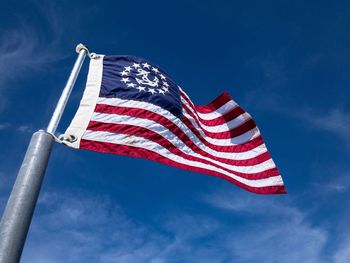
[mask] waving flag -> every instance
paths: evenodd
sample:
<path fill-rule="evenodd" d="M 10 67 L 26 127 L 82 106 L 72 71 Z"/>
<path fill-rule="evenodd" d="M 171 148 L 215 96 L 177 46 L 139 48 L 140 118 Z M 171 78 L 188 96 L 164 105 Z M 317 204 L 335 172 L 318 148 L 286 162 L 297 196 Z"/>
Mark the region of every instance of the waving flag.
<path fill-rule="evenodd" d="M 196 106 L 181 88 L 162 70 L 157 66 L 141 58 L 128 56 L 97 56 L 91 60 L 86 88 L 78 110 L 64 136 L 64 143 L 71 147 L 101 152 L 132 156 L 151 160 L 191 171 L 203 173 L 223 178 L 249 191 L 262 194 L 285 193 L 284 185 L 279 172 L 269 154 L 259 131 L 250 115 L 241 108 L 228 94 L 224 93 L 210 103 L 204 106 Z"/>

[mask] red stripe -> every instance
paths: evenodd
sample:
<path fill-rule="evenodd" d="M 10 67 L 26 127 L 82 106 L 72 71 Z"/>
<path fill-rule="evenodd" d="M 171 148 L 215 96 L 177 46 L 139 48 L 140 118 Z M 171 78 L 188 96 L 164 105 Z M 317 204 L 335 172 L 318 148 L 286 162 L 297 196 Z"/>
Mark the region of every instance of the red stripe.
<path fill-rule="evenodd" d="M 193 144 L 192 140 L 176 125 L 172 122 L 166 118 L 156 113 L 146 110 L 135 108 L 131 108 L 114 106 L 103 104 L 97 104 L 95 110 L 97 112 L 111 114 L 125 115 L 139 118 L 148 119 L 162 124 L 166 128 L 171 131 L 175 134 L 188 146 L 192 149 L 191 143 Z M 183 117 L 183 122 L 197 137 L 200 141 L 208 147 L 214 150 L 224 152 L 243 152 L 251 150 L 264 143 L 261 137 L 261 135 L 240 145 L 222 146 L 215 145 L 210 143 L 204 139 L 198 131 L 192 124 L 189 120 Z"/>
<path fill-rule="evenodd" d="M 200 118 L 196 111 L 197 106 L 194 106 L 184 94 L 183 98 L 191 105 L 193 110 L 195 114 L 189 109 L 187 105 L 181 104 L 186 111 L 194 120 L 197 124 L 208 137 L 219 139 L 226 139 L 235 137 L 243 134 L 256 127 L 255 122 L 251 118 L 246 120 L 246 122 L 234 128 L 233 128 L 226 132 L 220 132 L 216 133 L 208 131 L 202 127 L 202 123 L 209 126 L 213 126 L 225 123 L 237 117 L 241 114 L 245 112 L 243 109 L 237 106 L 225 114 L 212 120 L 204 120 Z M 223 94 L 215 100 L 220 102 L 220 98 L 224 97 L 226 98 L 230 97 L 226 92 L 224 96 Z"/>
<path fill-rule="evenodd" d="M 121 124 L 105 123 L 95 121 L 91 121 L 88 126 L 87 130 L 98 131 L 102 131 L 121 134 L 126 134 L 138 136 L 147 139 L 156 143 L 167 149 L 174 154 L 182 157 L 189 160 L 199 161 L 200 162 L 210 164 L 215 166 L 237 174 L 241 174 L 241 176 L 248 179 L 256 178 L 264 178 L 277 175 L 280 173 L 275 168 L 259 173 L 246 175 L 242 173 L 226 168 L 222 166 L 203 159 L 198 157 L 191 156 L 180 150 L 175 146 L 168 140 L 159 134 L 155 132 L 145 128 L 137 126 Z M 193 151 L 201 155 L 220 162 L 232 165 L 239 166 L 252 166 L 261 163 L 270 159 L 271 158 L 268 152 L 266 152 L 254 158 L 242 160 L 227 159 L 214 156 L 194 146 L 196 148 Z"/>
<path fill-rule="evenodd" d="M 215 111 L 228 102 L 232 99 L 228 93 L 226 92 L 223 93 L 216 98 L 211 102 L 206 105 L 202 106 L 198 106 L 193 104 L 189 99 L 187 95 L 182 91 L 180 89 L 180 94 L 189 104 L 189 105 L 193 106 L 196 110 L 197 111 L 201 113 L 210 113 L 214 111 Z"/>
<path fill-rule="evenodd" d="M 204 134 L 209 137 L 215 139 L 231 139 L 238 136 L 243 134 L 252 130 L 252 138 L 253 134 L 254 133 L 258 131 L 253 131 L 253 130 L 256 126 L 255 122 L 251 119 L 250 119 L 248 120 L 237 127 L 226 132 L 221 132 L 217 133 L 209 132 L 203 129 L 201 129 Z M 200 136 L 203 138 L 200 134 L 197 128 L 193 126 L 192 122 L 186 117 L 182 115 L 182 119 L 183 123 L 185 123 L 187 127 L 191 129 L 191 131 L 197 135 L 197 137 Z"/>
<path fill-rule="evenodd" d="M 208 120 L 202 119 L 197 113 L 194 108 L 191 107 L 195 114 L 195 119 L 201 123 L 207 126 L 216 126 L 222 124 L 224 124 L 236 118 L 245 112 L 241 107 L 237 106 L 235 107 L 234 107 L 226 113 L 214 119 Z M 186 113 L 187 112 L 192 116 L 193 116 L 193 112 L 188 108 L 188 106 L 183 103 L 182 102 L 182 107 L 186 109 Z"/>
<path fill-rule="evenodd" d="M 230 110 L 226 113 L 214 119 L 210 120 L 204 120 L 197 114 L 196 109 L 198 109 L 198 106 L 196 106 L 192 103 L 184 92 L 181 92 L 181 96 L 185 99 L 192 109 L 193 113 L 188 107 L 188 106 L 183 103 L 182 104 L 183 107 L 190 116 L 192 117 L 199 127 L 201 127 L 204 133 L 208 136 L 212 138 L 217 138 L 221 139 L 226 138 L 232 138 L 240 135 L 256 127 L 255 123 L 252 119 L 248 119 L 245 123 L 234 128 L 227 132 L 223 133 L 215 133 L 209 132 L 203 128 L 201 124 L 209 126 L 214 126 L 226 123 L 232 120 L 245 112 L 244 110 L 237 105 Z M 220 107 L 232 99 L 228 93 L 224 92 L 210 104 Z M 210 106 L 211 108 L 215 108 L 214 106 Z"/>
<path fill-rule="evenodd" d="M 215 132 L 210 132 L 203 128 L 201 124 L 196 118 L 191 111 L 189 111 L 187 106 L 183 105 L 185 109 L 192 118 L 206 135 L 211 138 L 218 139 L 227 139 L 236 137 L 245 133 L 251 130 L 256 127 L 256 125 L 254 121 L 250 118 L 245 121 L 245 122 L 241 124 L 236 127 L 224 132 L 220 132 L 214 133 Z"/>
<path fill-rule="evenodd" d="M 263 194 L 277 194 L 286 193 L 285 187 L 281 186 L 255 187 L 249 186 L 237 181 L 230 177 L 223 174 L 202 168 L 194 167 L 175 162 L 156 153 L 143 148 L 121 145 L 119 145 L 103 142 L 104 143 L 92 141 L 82 139 L 80 143 L 80 148 L 100 152 L 118 154 L 126 156 L 130 156 L 140 158 L 151 160 L 168 165 L 179 168 L 187 170 L 206 174 L 222 178 L 227 180 L 234 184 L 247 190 L 254 193 Z"/>
<path fill-rule="evenodd" d="M 126 134 L 138 136 L 148 139 L 160 145 L 168 150 L 175 155 L 183 157 L 185 159 L 202 163 L 211 165 L 224 170 L 228 172 L 247 179 L 261 179 L 279 175 L 277 168 L 270 169 L 260 172 L 248 174 L 243 173 L 239 172 L 226 168 L 207 160 L 189 155 L 181 151 L 170 142 L 158 134 L 142 127 L 126 125 L 118 125 L 107 123 L 103 123 L 95 122 L 91 124 L 91 129 L 89 126 L 88 130 L 97 131 L 101 131 Z M 244 161 L 240 162 L 242 166 L 248 166 Z"/>

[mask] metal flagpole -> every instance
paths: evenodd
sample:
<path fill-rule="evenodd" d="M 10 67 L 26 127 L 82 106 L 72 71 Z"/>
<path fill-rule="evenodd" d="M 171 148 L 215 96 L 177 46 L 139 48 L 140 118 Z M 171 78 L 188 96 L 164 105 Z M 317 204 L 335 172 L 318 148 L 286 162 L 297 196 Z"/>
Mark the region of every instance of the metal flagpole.
<path fill-rule="evenodd" d="M 34 133 L 32 137 L 8 201 L 0 224 L 0 263 L 18 263 L 20 259 L 30 224 L 42 183 L 54 140 L 54 135 L 75 82 L 85 58 L 89 52 L 88 48 L 81 44 L 76 47 L 77 53 L 79 53 L 66 85 L 63 90 L 61 95 L 46 131 L 40 130 Z"/>

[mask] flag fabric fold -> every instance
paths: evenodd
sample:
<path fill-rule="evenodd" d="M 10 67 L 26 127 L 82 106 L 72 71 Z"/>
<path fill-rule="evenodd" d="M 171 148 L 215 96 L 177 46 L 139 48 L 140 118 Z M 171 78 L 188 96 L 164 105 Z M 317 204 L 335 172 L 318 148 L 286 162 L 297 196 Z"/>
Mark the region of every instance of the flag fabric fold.
<path fill-rule="evenodd" d="M 203 106 L 198 106 L 194 104 L 186 93 L 159 67 L 150 62 L 138 57 L 126 56 L 106 56 L 98 55 L 95 59 L 91 59 L 86 87 L 84 94 L 77 112 L 66 132 L 64 138 L 71 138 L 62 142 L 70 147 L 142 158 L 155 161 L 175 167 L 219 177 L 227 180 L 251 192 L 262 194 L 269 194 L 286 193 L 285 188 L 280 174 L 266 147 L 259 130 L 251 116 L 243 109 L 225 92 L 208 104 Z"/>

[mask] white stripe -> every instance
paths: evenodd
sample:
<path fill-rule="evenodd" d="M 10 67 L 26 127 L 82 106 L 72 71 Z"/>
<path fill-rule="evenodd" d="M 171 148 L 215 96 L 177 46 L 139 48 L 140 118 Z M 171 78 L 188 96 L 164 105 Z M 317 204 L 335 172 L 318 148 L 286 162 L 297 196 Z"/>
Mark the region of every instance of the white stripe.
<path fill-rule="evenodd" d="M 212 112 L 208 113 L 203 113 L 197 112 L 200 118 L 201 118 L 204 120 L 212 120 L 216 118 L 220 117 L 224 114 L 228 112 L 235 107 L 239 106 L 238 105 L 235 101 L 231 100 L 230 100 L 219 108 Z M 195 105 L 191 100 L 187 94 L 181 89 L 182 92 L 185 97 L 194 105 Z M 182 94 L 179 95 L 182 96 Z"/>
<path fill-rule="evenodd" d="M 185 109 L 183 109 L 183 114 L 189 119 L 191 123 L 206 140 L 209 141 L 210 137 L 207 136 L 203 130 L 204 129 L 208 131 L 217 132 L 223 131 L 225 128 L 227 132 L 230 128 L 238 127 L 237 126 L 241 124 L 242 124 L 248 120 L 249 119 L 251 119 L 251 117 L 247 112 L 239 116 L 243 117 L 236 122 L 236 118 L 224 124 L 215 126 L 212 126 L 210 130 L 209 131 L 210 126 L 206 126 L 200 122 L 200 127 L 197 123 L 194 118 L 190 115 L 189 115 Z M 248 140 L 255 138 L 260 135 L 259 129 L 255 127 L 247 132 L 238 136 L 232 138 L 229 140 L 233 140 L 236 138 L 244 137 L 248 137 L 247 141 Z M 192 112 L 198 121 L 198 119 L 196 115 L 196 113 L 186 100 L 181 97 L 182 102 L 186 104 L 186 105 Z M 227 111 L 225 113 L 229 111 L 228 108 L 231 107 L 227 102 L 226 104 L 222 106 L 225 106 Z M 188 97 L 186 93 L 184 92 L 183 91 L 184 96 Z M 239 106 L 234 101 L 235 105 L 234 107 Z M 215 130 L 218 127 L 220 131 Z M 227 124 L 231 126 L 226 126 Z M 216 115 L 219 116 L 223 116 L 221 115 Z"/>
<path fill-rule="evenodd" d="M 183 99 L 182 98 L 182 102 L 187 106 L 198 122 L 200 122 L 200 127 L 204 130 L 214 133 L 226 132 L 242 124 L 248 120 L 249 119 L 251 119 L 251 116 L 247 113 L 246 112 L 242 114 L 228 122 L 221 124 L 213 126 L 208 126 L 202 123 L 198 117 L 197 117 L 196 113 L 190 105 Z M 192 118 L 187 112 L 184 108 L 185 113 L 184 113 L 187 117 Z"/>
<path fill-rule="evenodd" d="M 205 164 L 200 162 L 189 160 L 177 155 L 173 154 L 165 148 L 156 143 L 141 137 L 128 135 L 110 133 L 108 132 L 96 132 L 87 130 L 83 136 L 83 139 L 88 140 L 94 141 L 111 143 L 119 145 L 125 145 L 142 148 L 149 150 L 180 164 L 183 164 L 194 167 L 203 168 L 211 171 L 218 172 L 224 175 L 231 177 L 237 181 L 249 186 L 254 187 L 279 186 L 278 185 L 282 186 L 283 182 L 281 176 L 275 176 L 263 179 L 251 180 L 243 178 L 211 165 Z"/>
<path fill-rule="evenodd" d="M 112 106 L 135 108 L 143 110 L 147 110 L 158 114 L 163 116 L 176 125 L 191 138 L 196 137 L 198 141 L 200 141 L 194 133 L 179 119 L 171 113 L 156 105 L 150 103 L 138 101 L 129 100 L 125 100 L 118 98 L 103 98 L 99 97 L 97 103 L 100 104 L 104 104 Z M 254 129 L 236 137 L 232 138 L 223 139 L 213 138 L 208 137 L 198 126 L 192 118 L 192 123 L 205 140 L 210 143 L 217 146 L 225 146 L 240 145 L 260 135 L 258 129 Z"/>
<path fill-rule="evenodd" d="M 169 141 L 177 148 L 184 153 L 198 158 L 206 160 L 231 170 L 239 172 L 248 174 L 261 172 L 270 169 L 275 168 L 275 165 L 272 159 L 267 160 L 264 162 L 251 166 L 239 166 L 227 164 L 202 155 L 195 152 L 181 141 L 176 135 L 166 128 L 155 121 L 122 115 L 99 113 L 94 113 L 91 120 L 100 122 L 107 123 L 130 125 L 144 128 L 155 132 L 163 137 Z M 243 153 L 241 157 L 245 157 L 246 160 L 246 155 Z M 231 155 L 231 159 L 236 156 Z"/>
<path fill-rule="evenodd" d="M 205 120 L 212 120 L 222 116 L 224 114 L 228 112 L 232 109 L 237 106 L 237 103 L 232 100 L 231 100 L 219 108 L 212 112 L 208 113 L 201 113 L 197 111 L 199 117 Z"/>
<path fill-rule="evenodd" d="M 214 156 L 231 160 L 239 160 L 250 159 L 255 157 L 267 151 L 265 144 L 260 145 L 253 149 L 245 152 L 225 152 L 217 151 L 208 147 L 193 134 L 191 130 L 180 121 L 179 124 L 174 123 L 177 127 L 187 135 L 195 145 L 196 145 L 202 150 Z M 148 129 L 147 121 L 151 122 L 152 121 L 144 118 L 138 118 L 139 122 L 135 125 L 144 127 Z M 96 114 L 104 114 L 102 113 L 94 113 L 93 121 L 96 118 L 97 121 L 107 122 L 107 116 L 105 121 L 102 117 L 97 119 L 96 116 L 99 116 Z M 113 114 L 117 117 L 115 120 L 109 119 L 113 123 L 121 123 L 117 116 L 122 116 Z M 124 121 L 127 122 L 128 119 L 132 119 L 132 117 L 128 116 Z M 168 131 L 168 129 L 163 126 L 163 130 Z M 106 114 L 111 116 L 111 119 L 113 115 L 111 114 Z M 159 122 L 157 125 L 161 125 Z M 165 117 L 167 116 L 162 115 Z"/>
<path fill-rule="evenodd" d="M 174 123 L 178 128 L 190 138 L 192 142 L 196 145 L 202 150 L 214 156 L 221 158 L 225 158 L 231 160 L 241 160 L 250 159 L 255 157 L 263 153 L 267 152 L 265 144 L 260 145 L 253 149 L 245 152 L 222 152 L 212 149 L 207 146 L 195 136 L 189 128 L 180 121 L 178 124 Z M 119 117 L 117 117 L 122 115 L 113 114 L 106 114 L 112 116 L 108 118 L 108 120 L 112 120 L 113 115 L 117 118 L 111 123 L 120 123 Z M 142 118 L 138 118 L 139 122 L 135 125 L 140 127 L 141 123 L 147 123 L 147 121 L 151 122 L 153 121 L 148 119 Z M 98 114 L 104 114 L 104 113 L 96 113 L 95 111 L 93 121 L 96 117 L 96 121 L 107 122 L 107 120 L 107 116 L 105 121 L 102 117 L 97 119 L 97 118 Z M 134 117 L 127 116 L 125 120 L 126 125 L 127 120 L 131 119 Z M 168 131 L 167 127 L 162 126 L 164 131 Z M 141 125 L 148 129 L 148 125 L 146 124 Z M 163 117 L 167 117 L 164 114 Z M 161 125 L 159 122 L 157 125 Z"/>
<path fill-rule="evenodd" d="M 233 141 L 237 138 L 245 138 L 245 141 L 249 141 L 250 140 L 257 137 L 260 133 L 258 129 L 256 127 L 252 129 L 251 129 L 243 134 L 231 138 L 225 139 L 219 139 L 222 140 L 228 140 Z M 210 140 L 208 139 L 212 139 L 211 137 L 207 136 L 203 130 L 197 123 L 192 116 L 190 116 L 184 109 L 183 114 L 191 123 L 195 128 L 202 136 L 204 138 L 208 141 Z"/>
<path fill-rule="evenodd" d="M 189 105 L 187 101 L 182 98 L 181 99 L 182 103 L 186 105 L 190 111 L 196 118 L 197 121 L 200 122 L 202 128 L 210 132 L 222 132 L 229 131 L 229 130 L 238 126 L 245 122 L 246 120 L 251 118 L 251 116 L 247 113 L 246 112 L 231 120 L 223 124 L 212 126 L 208 126 L 202 123 L 200 119 L 199 119 L 196 114 L 199 112 L 195 112 L 191 106 Z"/>

